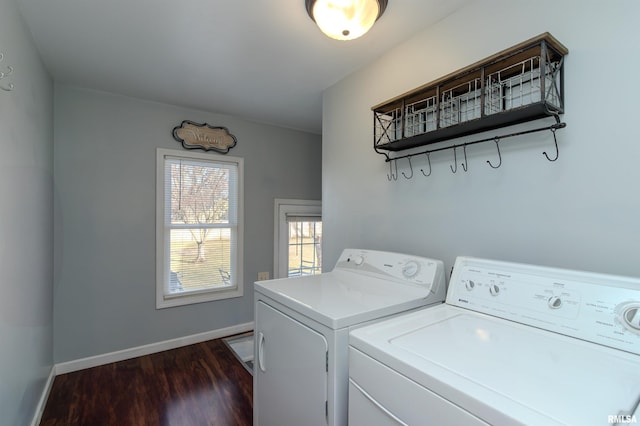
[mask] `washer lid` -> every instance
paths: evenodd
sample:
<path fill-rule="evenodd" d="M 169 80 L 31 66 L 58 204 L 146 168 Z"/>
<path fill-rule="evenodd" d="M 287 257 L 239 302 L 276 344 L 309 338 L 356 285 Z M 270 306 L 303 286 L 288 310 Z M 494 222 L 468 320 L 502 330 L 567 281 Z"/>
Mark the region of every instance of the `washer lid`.
<path fill-rule="evenodd" d="M 640 356 L 462 309 L 445 305 L 441 305 L 355 330 L 350 335 L 350 344 L 383 363 L 491 424 L 502 424 L 516 422 L 527 424 L 607 424 L 610 415 L 632 414 L 640 397 Z"/>
<path fill-rule="evenodd" d="M 339 329 L 428 304 L 439 303 L 445 299 L 442 291 L 436 297 L 429 289 L 422 286 L 408 284 L 390 280 L 384 280 L 356 272 L 334 269 L 333 271 L 317 275 L 255 282 L 255 291 L 264 295 L 332 329 Z"/>

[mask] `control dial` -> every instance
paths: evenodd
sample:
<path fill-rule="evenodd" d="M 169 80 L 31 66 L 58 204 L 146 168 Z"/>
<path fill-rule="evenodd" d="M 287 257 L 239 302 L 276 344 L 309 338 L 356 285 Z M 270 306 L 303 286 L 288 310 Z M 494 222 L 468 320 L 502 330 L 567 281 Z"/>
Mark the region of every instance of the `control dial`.
<path fill-rule="evenodd" d="M 416 276 L 420 269 L 420 267 L 419 263 L 413 260 L 410 260 L 403 265 L 402 269 L 402 273 L 405 278 L 412 278 Z"/>
<path fill-rule="evenodd" d="M 498 285 L 494 284 L 491 284 L 489 288 L 490 294 L 493 296 L 497 296 L 500 292 L 500 288 Z"/>
<path fill-rule="evenodd" d="M 619 318 L 621 323 L 628 329 L 636 333 L 640 333 L 640 302 L 632 302 L 622 306 L 620 310 Z"/>
<path fill-rule="evenodd" d="M 562 299 L 558 296 L 551 296 L 548 300 L 548 307 L 551 309 L 557 309 L 561 307 L 562 305 Z"/>
<path fill-rule="evenodd" d="M 359 266 L 363 264 L 364 262 L 364 257 L 360 255 L 357 255 L 353 257 L 353 261 L 355 265 Z"/>
<path fill-rule="evenodd" d="M 468 291 L 472 291 L 475 287 L 475 282 L 471 280 L 468 280 L 465 284 L 465 286 Z"/>

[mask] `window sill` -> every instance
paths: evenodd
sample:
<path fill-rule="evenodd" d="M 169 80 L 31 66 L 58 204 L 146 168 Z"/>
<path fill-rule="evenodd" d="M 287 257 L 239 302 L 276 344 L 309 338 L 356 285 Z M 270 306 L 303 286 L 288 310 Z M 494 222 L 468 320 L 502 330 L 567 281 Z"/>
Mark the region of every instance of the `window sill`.
<path fill-rule="evenodd" d="M 195 291 L 191 292 L 177 293 L 169 295 L 158 295 L 156 302 L 156 309 L 160 309 L 206 302 L 241 297 L 243 296 L 243 289 L 241 285 L 236 287 L 228 287 L 219 289 Z"/>

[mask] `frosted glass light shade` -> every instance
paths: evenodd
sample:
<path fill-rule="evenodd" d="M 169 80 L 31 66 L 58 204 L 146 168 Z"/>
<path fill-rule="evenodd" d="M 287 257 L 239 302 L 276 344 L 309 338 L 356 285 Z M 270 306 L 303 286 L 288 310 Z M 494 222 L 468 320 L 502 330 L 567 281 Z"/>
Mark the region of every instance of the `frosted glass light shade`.
<path fill-rule="evenodd" d="M 307 10 L 322 32 L 333 39 L 342 40 L 350 40 L 355 39 L 363 35 L 368 31 L 383 12 L 386 7 L 387 1 L 375 0 L 306 0 Z"/>

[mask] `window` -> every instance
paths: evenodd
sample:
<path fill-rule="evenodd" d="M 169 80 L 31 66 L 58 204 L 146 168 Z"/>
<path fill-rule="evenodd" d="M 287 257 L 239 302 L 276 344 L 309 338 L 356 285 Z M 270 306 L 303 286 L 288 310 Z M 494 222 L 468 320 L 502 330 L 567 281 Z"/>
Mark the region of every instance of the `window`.
<path fill-rule="evenodd" d="M 317 274 L 322 273 L 322 253 L 321 248 L 322 230 L 321 206 L 320 201 L 275 199 L 275 223 L 274 276 L 278 278 Z"/>
<path fill-rule="evenodd" d="M 156 307 L 161 308 L 241 296 L 243 292 L 242 275 L 242 200 L 243 160 L 239 158 L 191 152 L 157 149 L 157 181 L 156 254 L 157 270 Z"/>

